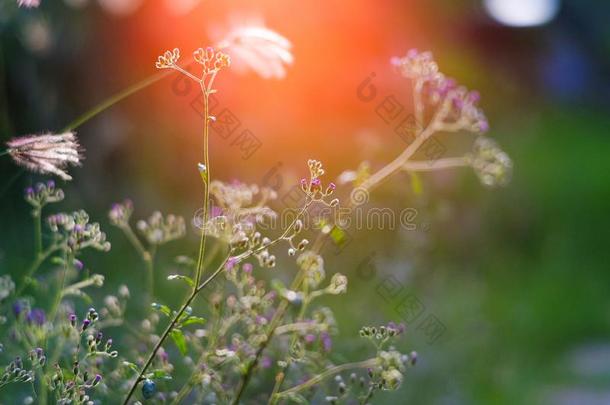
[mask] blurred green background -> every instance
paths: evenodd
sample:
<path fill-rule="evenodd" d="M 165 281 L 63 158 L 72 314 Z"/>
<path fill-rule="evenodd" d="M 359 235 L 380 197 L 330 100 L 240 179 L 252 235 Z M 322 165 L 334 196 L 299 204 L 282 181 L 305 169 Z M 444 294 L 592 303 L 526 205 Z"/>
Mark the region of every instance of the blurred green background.
<path fill-rule="evenodd" d="M 156 55 L 167 48 L 206 41 L 207 26 L 238 10 L 255 11 L 266 17 L 268 25 L 293 40 L 296 62 L 284 81 L 266 82 L 253 76 L 224 78 L 219 81 L 220 96 L 265 145 L 252 159 L 243 160 L 221 138 L 213 139 L 215 174 L 221 178 L 258 182 L 277 164 L 281 164 L 283 188 L 302 174 L 306 157 L 322 159 L 332 177 L 366 159 L 377 169 L 396 155 L 402 142 L 379 117 L 356 97 L 356 87 L 372 72 L 376 72 L 380 93 L 394 94 L 409 107 L 409 87 L 393 74 L 386 61 L 410 48 L 432 49 L 443 71 L 482 93 L 482 104 L 492 125 L 490 133 L 510 155 L 515 166 L 512 184 L 503 189 L 483 189 L 470 169 L 422 175 L 423 192 L 414 193 L 408 175 L 395 177 L 372 196 L 371 207 L 417 208 L 420 231 L 381 230 L 356 233 L 338 254 L 333 246 L 327 250 L 327 271 L 346 273 L 350 278 L 349 294 L 325 302 L 335 310 L 341 332 L 334 340 L 336 360 L 359 359 L 366 345 L 357 337 L 359 326 L 403 320 L 399 305 L 404 296 L 415 297 L 425 308 L 420 318 L 408 323 L 401 349 L 419 351 L 419 362 L 398 392 L 377 396 L 373 403 L 462 404 L 609 404 L 610 396 L 610 217 L 606 211 L 610 205 L 610 95 L 610 3 L 590 0 L 554 2 L 559 10 L 547 24 L 530 27 L 508 26 L 495 19 L 481 1 L 407 1 L 288 4 L 233 2 L 221 4 L 202 2 L 188 15 L 172 15 L 160 3 L 146 2 L 129 15 L 114 15 L 93 1 L 75 9 L 70 3 L 45 1 L 39 10 L 17 10 L 12 1 L 0 0 L 0 141 L 18 135 L 59 129 L 104 98 L 152 73 Z M 198 121 L 186 98 L 171 95 L 171 78 L 127 99 L 79 129 L 79 136 L 87 151 L 83 169 L 72 170 L 76 180 L 63 186 L 68 196 L 60 210 L 86 208 L 107 232 L 114 249 L 107 255 L 87 253 L 86 266 L 106 276 L 105 292 L 125 282 L 137 298 L 142 265 L 121 235 L 109 226 L 106 213 L 111 203 L 129 196 L 135 202 L 137 218 L 147 217 L 154 208 L 190 217 L 197 208 L 198 181 L 194 166 L 197 161 Z M 6 157 L 0 159 L 0 272 L 18 276 L 29 263 L 31 226 L 21 191 L 39 178 L 22 172 Z M 172 255 L 196 252 L 197 236 L 191 231 L 188 244 L 173 244 L 160 255 L 157 285 L 170 273 Z M 444 333 L 432 342 L 420 325 L 431 314 L 444 326 Z M 159 301 L 176 304 L 182 295 L 180 288 L 169 286 L 163 290 Z M 404 294 L 390 299 L 383 291 L 390 277 L 404 288 Z M 135 322 L 145 308 L 134 298 L 128 314 Z M 291 278 L 280 266 L 270 277 Z M 112 331 L 120 343 L 120 332 Z"/>

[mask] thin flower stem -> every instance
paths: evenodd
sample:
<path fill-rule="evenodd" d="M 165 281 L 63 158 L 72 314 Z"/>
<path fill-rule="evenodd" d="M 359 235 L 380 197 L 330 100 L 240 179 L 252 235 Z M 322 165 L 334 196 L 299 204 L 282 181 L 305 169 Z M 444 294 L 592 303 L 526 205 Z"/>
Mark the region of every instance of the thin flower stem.
<path fill-rule="evenodd" d="M 41 219 L 42 213 L 41 208 L 36 208 L 33 214 L 34 229 L 35 249 L 35 257 L 41 256 L 42 248 L 42 228 Z"/>
<path fill-rule="evenodd" d="M 2 152 L 0 152 L 0 156 L 8 155 L 10 153 L 8 152 L 10 151 L 6 150 Z"/>
<path fill-rule="evenodd" d="M 127 238 L 135 249 L 139 253 L 143 260 L 147 260 L 147 257 L 149 254 L 139 239 L 133 231 L 130 225 L 127 224 L 120 227 L 120 228 L 124 233 Z"/>
<path fill-rule="evenodd" d="M 363 397 L 361 401 L 359 401 L 360 405 L 366 405 L 371 397 L 373 396 L 374 390 L 375 390 L 373 385 L 371 385 L 368 390 L 367 395 Z"/>
<path fill-rule="evenodd" d="M 419 125 L 424 126 L 424 105 L 421 100 L 422 92 L 423 85 L 424 83 L 422 79 L 418 79 L 415 83 L 413 93 L 415 114 L 415 118 L 416 122 L 415 123 L 416 127 Z"/>
<path fill-rule="evenodd" d="M 156 245 L 152 246 L 150 252 L 146 249 L 129 224 L 121 225 L 120 228 L 137 252 L 138 252 L 145 264 L 147 273 L 147 279 L 148 291 L 152 299 L 154 296 L 154 257 L 156 249 Z"/>
<path fill-rule="evenodd" d="M 361 187 L 369 192 L 376 187 L 389 177 L 401 169 L 417 151 L 426 140 L 427 140 L 437 131 L 440 124 L 445 118 L 448 112 L 450 106 L 447 100 L 445 100 L 428 125 L 418 134 L 413 142 L 396 158 L 391 162 L 375 173 L 362 183 Z"/>
<path fill-rule="evenodd" d="M 193 80 L 197 82 L 201 82 L 201 79 L 198 78 L 180 66 L 176 64 L 174 64 L 173 67 L 174 69 L 187 76 Z"/>
<path fill-rule="evenodd" d="M 53 244 L 45 251 L 36 257 L 36 258 L 30 267 L 27 271 L 20 286 L 15 293 L 15 296 L 19 297 L 25 289 L 27 285 L 27 280 L 33 277 L 35 273 L 46 259 L 53 253 L 58 250 L 59 250 L 60 246 L 56 244 Z"/>
<path fill-rule="evenodd" d="M 61 132 L 67 132 L 75 129 L 79 127 L 102 112 L 116 104 L 129 96 L 142 90 L 159 81 L 173 72 L 170 71 L 164 71 L 152 75 L 142 80 L 111 96 L 83 114 L 67 125 Z"/>
<path fill-rule="evenodd" d="M 204 199 L 202 224 L 204 228 L 207 223 L 208 219 L 209 196 L 210 180 L 211 181 L 209 155 L 209 88 L 204 87 L 203 81 L 200 81 L 201 90 L 203 95 L 204 103 L 204 122 L 203 135 L 204 163 L 206 172 L 204 177 Z M 207 234 L 203 228 L 200 243 L 199 254 L 196 271 L 196 278 L 195 283 L 197 286 L 200 282 L 203 274 L 203 261 L 205 253 L 207 238 Z"/>
<path fill-rule="evenodd" d="M 307 309 L 314 297 L 308 294 L 308 284 L 304 282 L 304 290 L 303 292 L 306 298 L 304 299 L 298 314 L 296 318 L 296 322 L 299 322 L 303 319 Z M 276 377 L 275 385 L 273 389 L 272 394 L 270 398 L 270 403 L 275 393 L 276 393 L 280 390 L 283 383 L 287 375 L 288 371 L 288 366 L 290 363 L 290 359 L 288 359 L 284 368 L 284 370 L 279 372 Z M 293 348 L 296 343 L 297 339 L 297 333 L 293 333 L 293 334 L 289 348 Z"/>
<path fill-rule="evenodd" d="M 274 399 L 270 403 L 275 404 L 281 397 L 300 392 L 313 386 L 319 383 L 327 378 L 346 371 L 354 369 L 369 368 L 375 366 L 377 360 L 375 357 L 367 360 L 358 362 L 348 363 L 333 367 L 319 374 L 307 381 L 294 387 L 276 394 Z"/>
<path fill-rule="evenodd" d="M 67 251 L 64 254 L 64 264 L 62 269 L 60 282 L 58 290 L 49 314 L 50 314 L 49 319 L 52 323 L 54 323 L 58 313 L 59 308 L 63 295 L 63 290 L 64 292 L 66 278 L 69 267 L 69 263 L 71 263 L 73 258 Z"/>
<path fill-rule="evenodd" d="M 447 158 L 436 160 L 412 161 L 407 162 L 403 165 L 402 169 L 406 171 L 430 171 L 458 167 L 469 166 L 470 162 L 468 158 L 464 157 L 456 157 L 452 158 Z"/>

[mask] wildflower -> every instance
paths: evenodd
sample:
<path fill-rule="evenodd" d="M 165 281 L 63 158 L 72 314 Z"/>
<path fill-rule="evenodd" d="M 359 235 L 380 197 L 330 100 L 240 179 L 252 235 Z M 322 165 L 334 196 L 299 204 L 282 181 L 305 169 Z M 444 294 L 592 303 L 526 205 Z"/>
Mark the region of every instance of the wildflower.
<path fill-rule="evenodd" d="M 259 20 L 235 25 L 223 36 L 218 45 L 218 49 L 226 49 L 233 59 L 237 71 L 243 73 L 249 70 L 253 71 L 265 79 L 273 78 L 280 79 L 286 77 L 286 66 L 292 64 L 294 60 L 291 50 L 292 45 L 290 41 L 278 33 L 265 27 Z"/>
<path fill-rule="evenodd" d="M 34 325 L 42 326 L 46 321 L 46 315 L 43 309 L 39 308 L 33 308 L 27 313 L 26 317 L 26 321 L 31 324 L 36 324 Z"/>
<path fill-rule="evenodd" d="M 47 218 L 47 222 L 52 232 L 62 235 L 66 243 L 68 249 L 75 253 L 78 251 L 88 247 L 103 251 L 109 251 L 111 247 L 110 242 L 106 241 L 106 234 L 101 231 L 98 223 L 89 223 L 89 217 L 87 213 L 81 210 L 70 214 L 62 213 L 52 215 Z"/>
<path fill-rule="evenodd" d="M 344 293 L 347 291 L 348 280 L 346 276 L 339 273 L 335 273 L 332 278 L 329 285 L 326 290 L 328 293 L 336 295 Z"/>
<path fill-rule="evenodd" d="M 324 332 L 323 332 L 320 337 L 322 344 L 323 349 L 327 352 L 330 352 L 332 348 L 332 339 L 329 334 L 330 333 Z"/>
<path fill-rule="evenodd" d="M 405 56 L 401 58 L 397 57 L 392 58 L 391 63 L 403 77 L 411 79 L 429 80 L 435 78 L 438 73 L 438 65 L 434 60 L 431 52 L 420 52 L 416 49 L 410 49 Z"/>
<path fill-rule="evenodd" d="M 56 187 L 54 181 L 50 180 L 45 183 L 37 183 L 35 187 L 28 187 L 25 191 L 25 200 L 31 205 L 36 208 L 43 208 L 46 204 L 59 202 L 64 199 L 64 191 Z"/>
<path fill-rule="evenodd" d="M 171 51 L 166 51 L 163 55 L 159 56 L 155 66 L 159 69 L 173 68 L 180 57 L 180 52 L 178 48 L 175 48 Z"/>
<path fill-rule="evenodd" d="M 300 255 L 297 259 L 297 264 L 305 273 L 305 281 L 309 286 L 313 288 L 317 287 L 324 278 L 325 278 L 324 261 L 322 257 L 312 251 L 307 251 Z"/>
<path fill-rule="evenodd" d="M 396 368 L 391 369 L 383 372 L 382 371 L 381 376 L 383 384 L 383 389 L 390 390 L 395 390 L 399 388 L 402 382 L 404 377 L 402 373 Z"/>
<path fill-rule="evenodd" d="M 442 122 L 446 127 L 441 126 L 440 129 L 450 129 L 457 130 L 464 129 L 476 133 L 485 133 L 489 128 L 489 124 L 483 112 L 478 106 L 480 97 L 478 91 L 468 91 L 465 87 L 461 86 L 454 89 L 448 90 L 445 99 L 449 104 L 449 109 L 447 115 Z"/>
<path fill-rule="evenodd" d="M 133 212 L 133 205 L 132 201 L 128 199 L 121 203 L 117 203 L 113 204 L 109 213 L 109 218 L 111 223 L 116 226 L 120 227 L 127 226 L 130 218 Z"/>
<path fill-rule="evenodd" d="M 480 137 L 474 142 L 473 151 L 469 158 L 470 163 L 478 176 L 482 184 L 489 187 L 506 185 L 510 180 L 512 172 L 512 162 L 509 156 L 498 147 L 497 143 L 488 138 Z"/>
<path fill-rule="evenodd" d="M 184 219 L 181 217 L 169 214 L 165 217 L 159 212 L 154 212 L 151 216 L 148 221 L 139 220 L 137 224 L 138 229 L 146 238 L 151 245 L 159 245 L 183 237 L 186 233 L 186 227 Z"/>
<path fill-rule="evenodd" d="M 52 134 L 36 135 L 30 135 L 22 137 L 14 138 L 7 142 L 8 150 L 9 154 L 18 165 L 22 166 L 31 171 L 46 174 L 53 174 L 58 176 L 64 180 L 72 180 L 71 176 L 67 174 L 65 169 L 70 165 L 79 165 L 82 158 L 80 154 L 80 147 L 75 135 L 72 131 L 57 135 Z"/>

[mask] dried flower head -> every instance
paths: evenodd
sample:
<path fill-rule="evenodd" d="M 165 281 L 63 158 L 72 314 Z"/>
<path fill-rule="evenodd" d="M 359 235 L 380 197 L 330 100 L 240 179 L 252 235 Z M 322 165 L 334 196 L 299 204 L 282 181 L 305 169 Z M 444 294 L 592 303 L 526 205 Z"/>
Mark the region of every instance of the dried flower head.
<path fill-rule="evenodd" d="M 218 49 L 226 49 L 233 59 L 237 72 L 253 71 L 265 79 L 274 78 L 280 79 L 286 76 L 286 66 L 292 64 L 294 60 L 291 50 L 292 45 L 288 39 L 276 32 L 265 27 L 260 20 L 235 23 L 218 43 Z"/>
<path fill-rule="evenodd" d="M 19 7 L 32 8 L 38 7 L 40 4 L 40 0 L 17 0 L 17 3 Z"/>
<path fill-rule="evenodd" d="M 479 178 L 482 184 L 489 187 L 506 185 L 510 180 L 512 173 L 512 162 L 509 156 L 503 151 L 499 147 L 496 142 L 488 138 L 480 137 L 474 142 L 473 151 L 469 158 L 472 166 Z"/>
<path fill-rule="evenodd" d="M 175 48 L 171 51 L 167 50 L 164 54 L 159 56 L 155 66 L 159 69 L 173 68 L 180 57 L 180 52 L 178 48 Z"/>
<path fill-rule="evenodd" d="M 58 134 L 30 135 L 22 137 L 14 138 L 7 142 L 8 150 L 9 154 L 17 164 L 26 168 L 31 171 L 46 174 L 54 174 L 65 180 L 72 180 L 71 176 L 67 174 L 65 170 L 68 165 L 79 165 L 82 158 L 80 154 L 80 147 L 74 132 L 66 132 L 68 133 Z"/>

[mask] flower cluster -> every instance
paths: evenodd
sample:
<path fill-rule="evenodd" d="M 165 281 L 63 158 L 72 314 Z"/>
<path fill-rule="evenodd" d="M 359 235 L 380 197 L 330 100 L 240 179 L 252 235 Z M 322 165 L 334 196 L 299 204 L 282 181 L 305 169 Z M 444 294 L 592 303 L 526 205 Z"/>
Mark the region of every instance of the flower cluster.
<path fill-rule="evenodd" d="M 479 178 L 482 184 L 489 187 L 506 185 L 510 180 L 512 172 L 512 162 L 509 156 L 499 148 L 495 141 L 480 136 L 475 142 L 473 146 L 473 150 L 469 158 L 471 164 Z"/>
<path fill-rule="evenodd" d="M 412 49 L 403 58 L 393 58 L 392 63 L 403 77 L 414 80 L 419 84 L 416 91 L 420 91 L 419 87 L 424 87 L 430 105 L 437 107 L 438 120 L 435 124 L 439 130 L 447 130 L 451 131 L 466 130 L 477 133 L 485 133 L 489 127 L 486 117 L 478 105 L 479 97 L 478 92 L 468 90 L 463 86 L 459 86 L 455 80 L 447 77 L 439 71 L 438 66 L 430 52 L 422 52 Z"/>
<path fill-rule="evenodd" d="M 182 237 L 186 234 L 186 227 L 184 218 L 170 214 L 164 217 L 160 212 L 156 211 L 150 217 L 147 221 L 141 220 L 137 222 L 137 228 L 143 235 L 150 245 L 160 245 Z"/>
<path fill-rule="evenodd" d="M 25 200 L 36 209 L 40 209 L 50 203 L 54 203 L 62 201 L 64 198 L 64 193 L 62 189 L 56 187 L 54 181 L 50 180 L 45 183 L 37 183 L 35 187 L 28 187 L 25 191 Z"/>
<path fill-rule="evenodd" d="M 46 359 L 44 352 L 40 347 L 31 351 L 29 357 L 31 366 L 27 367 L 24 363 L 21 357 L 17 357 L 6 366 L 0 377 L 0 388 L 11 383 L 27 383 L 35 381 L 35 370 L 44 366 Z"/>
<path fill-rule="evenodd" d="M 59 403 L 66 404 L 70 403 L 85 404 L 93 403 L 91 396 L 91 390 L 99 386 L 102 381 L 100 368 L 105 358 L 118 358 L 118 352 L 112 349 L 113 339 L 104 340 L 103 333 L 95 327 L 99 319 L 99 314 L 94 308 L 90 308 L 81 323 L 79 321 L 77 315 L 73 313 L 67 316 L 68 330 L 68 335 L 75 346 L 73 350 L 73 358 L 69 366 L 63 367 L 58 362 L 54 366 L 54 371 L 50 379 L 49 388 L 54 392 Z M 81 353 L 84 347 L 86 353 Z"/>
<path fill-rule="evenodd" d="M 70 214 L 66 213 L 61 213 L 52 215 L 47 218 L 47 222 L 52 232 L 58 237 L 65 242 L 68 249 L 73 253 L 77 252 L 88 247 L 103 251 L 109 251 L 111 247 L 110 243 L 106 239 L 106 234 L 102 232 L 98 223 L 89 223 L 89 216 L 83 209 Z"/>
<path fill-rule="evenodd" d="M 163 55 L 159 56 L 155 66 L 159 69 L 163 69 L 174 68 L 176 64 L 180 57 L 180 52 L 178 48 L 175 48 L 171 51 L 166 51 Z"/>
<path fill-rule="evenodd" d="M 114 203 L 111 208 L 108 215 L 111 223 L 112 224 L 118 227 L 128 226 L 131 216 L 133 212 L 133 204 L 131 200 L 126 200 L 121 203 Z"/>
<path fill-rule="evenodd" d="M 7 142 L 8 150 L 9 154 L 18 165 L 22 166 L 31 171 L 46 174 L 52 174 L 56 175 L 64 180 L 72 180 L 71 176 L 67 174 L 66 169 L 69 165 L 79 165 L 82 158 L 80 154 L 80 147 L 74 132 L 66 132 L 68 133 L 58 134 L 31 135 L 15 138 Z"/>
<path fill-rule="evenodd" d="M 220 51 L 215 50 L 213 47 L 207 47 L 206 49 L 200 48 L 194 51 L 193 56 L 195 61 L 203 66 L 204 74 L 208 75 L 217 72 L 223 68 L 229 67 L 231 62 L 230 57 L 226 54 Z"/>
<path fill-rule="evenodd" d="M 318 201 L 335 208 L 339 203 L 339 199 L 334 199 L 328 202 L 324 198 L 331 196 L 336 189 L 336 185 L 331 182 L 324 189 L 320 177 L 325 174 L 325 172 L 320 161 L 311 159 L 307 161 L 310 173 L 309 179 L 303 178 L 300 183 L 302 191 L 313 201 Z"/>
<path fill-rule="evenodd" d="M 410 49 L 404 57 L 395 57 L 390 60 L 392 64 L 402 76 L 406 78 L 420 80 L 429 80 L 437 78 L 439 73 L 439 69 L 437 64 L 435 61 L 431 52 L 420 52 L 415 49 Z"/>

